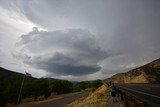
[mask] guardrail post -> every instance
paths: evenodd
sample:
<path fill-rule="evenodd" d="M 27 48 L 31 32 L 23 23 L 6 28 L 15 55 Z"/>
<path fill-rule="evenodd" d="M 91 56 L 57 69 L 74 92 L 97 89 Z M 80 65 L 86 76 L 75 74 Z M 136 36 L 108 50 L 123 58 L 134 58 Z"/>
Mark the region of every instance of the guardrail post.
<path fill-rule="evenodd" d="M 134 101 L 132 97 L 133 96 L 128 96 L 129 103 L 129 107 L 134 107 Z"/>
<path fill-rule="evenodd" d="M 135 103 L 135 107 L 145 107 L 144 103 L 139 101 L 136 101 Z"/>
<path fill-rule="evenodd" d="M 124 101 L 124 97 L 122 96 L 124 96 L 122 91 L 119 90 L 120 96 L 122 101 Z"/>
<path fill-rule="evenodd" d="M 125 105 L 127 107 L 129 107 L 128 97 L 126 93 L 124 93 L 124 97 Z"/>

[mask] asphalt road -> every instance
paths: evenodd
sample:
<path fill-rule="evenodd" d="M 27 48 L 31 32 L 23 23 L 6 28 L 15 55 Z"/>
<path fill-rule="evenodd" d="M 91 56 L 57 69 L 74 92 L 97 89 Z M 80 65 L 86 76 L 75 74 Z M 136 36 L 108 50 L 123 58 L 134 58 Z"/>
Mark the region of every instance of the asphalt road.
<path fill-rule="evenodd" d="M 82 91 L 84 92 L 80 92 L 67 94 L 56 96 L 55 98 L 49 99 L 45 101 L 37 102 L 28 104 L 27 107 L 63 107 L 67 104 L 74 101 L 75 100 L 83 96 L 84 96 L 88 95 L 89 91 Z"/>
<path fill-rule="evenodd" d="M 127 92 L 133 96 L 134 96 L 139 99 L 145 102 L 154 107 L 160 107 L 160 84 L 116 84 L 115 86 L 119 89 L 120 89 Z"/>

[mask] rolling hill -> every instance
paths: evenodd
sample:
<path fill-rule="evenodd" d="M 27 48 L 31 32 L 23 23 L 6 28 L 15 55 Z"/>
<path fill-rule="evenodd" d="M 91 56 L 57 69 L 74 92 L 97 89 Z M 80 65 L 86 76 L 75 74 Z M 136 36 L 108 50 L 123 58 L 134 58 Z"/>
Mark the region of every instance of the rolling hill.
<path fill-rule="evenodd" d="M 116 74 L 111 77 L 104 80 L 105 81 L 107 82 L 112 81 L 116 83 L 159 83 L 160 81 L 160 58 L 147 64 L 137 68 L 124 73 L 120 73 Z"/>
<path fill-rule="evenodd" d="M 0 68 L 0 83 L 2 83 L 10 79 L 11 78 L 13 78 L 15 76 L 23 76 L 23 74 L 21 73 L 16 72 L 5 69 L 1 67 Z"/>

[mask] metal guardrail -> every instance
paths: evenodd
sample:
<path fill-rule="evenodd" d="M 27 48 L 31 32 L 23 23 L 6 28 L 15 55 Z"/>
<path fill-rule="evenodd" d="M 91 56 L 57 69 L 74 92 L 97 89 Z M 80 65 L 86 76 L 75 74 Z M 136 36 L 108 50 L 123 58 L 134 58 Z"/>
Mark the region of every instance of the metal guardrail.
<path fill-rule="evenodd" d="M 130 88 L 125 87 L 120 85 L 115 85 L 115 86 L 117 90 L 118 94 L 120 94 L 121 98 L 121 100 L 124 100 L 125 104 L 126 107 L 160 107 L 160 96 L 155 95 L 151 94 L 136 90 L 134 90 Z"/>

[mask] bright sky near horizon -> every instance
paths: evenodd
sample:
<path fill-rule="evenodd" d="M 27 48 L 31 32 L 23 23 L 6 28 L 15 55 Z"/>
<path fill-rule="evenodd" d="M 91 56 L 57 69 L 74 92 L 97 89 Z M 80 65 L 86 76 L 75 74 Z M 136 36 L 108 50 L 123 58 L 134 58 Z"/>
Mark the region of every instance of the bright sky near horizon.
<path fill-rule="evenodd" d="M 36 77 L 51 77 L 76 81 L 98 79 L 103 79 L 117 73 L 124 72 L 128 70 L 142 65 L 160 57 L 160 0 L 0 0 L 0 66 L 14 71 L 24 73 L 25 69 L 27 71 Z"/>

